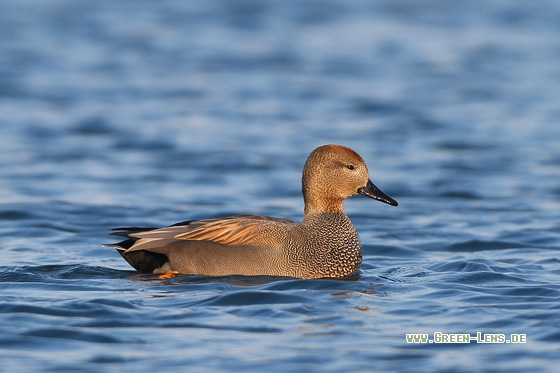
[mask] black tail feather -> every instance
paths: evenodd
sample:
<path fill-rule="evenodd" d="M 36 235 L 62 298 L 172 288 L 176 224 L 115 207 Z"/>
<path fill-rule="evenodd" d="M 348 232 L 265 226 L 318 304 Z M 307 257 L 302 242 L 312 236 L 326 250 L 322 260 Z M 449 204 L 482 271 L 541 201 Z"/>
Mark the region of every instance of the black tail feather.
<path fill-rule="evenodd" d="M 160 268 L 166 263 L 168 262 L 168 257 L 163 254 L 155 253 L 144 250 L 134 251 L 127 253 L 121 249 L 116 249 L 126 261 L 133 267 L 138 271 L 144 273 L 152 273 L 156 270 Z"/>
<path fill-rule="evenodd" d="M 145 250 L 126 252 L 126 251 L 133 246 L 137 239 L 133 238 L 129 238 L 114 244 L 104 245 L 116 249 L 119 253 L 133 268 L 142 273 L 151 273 L 160 268 L 166 263 L 168 262 L 168 257 L 163 254 L 150 252 Z M 110 234 L 127 237 L 132 233 L 151 230 L 155 228 L 117 228 L 111 230 L 116 231 Z"/>

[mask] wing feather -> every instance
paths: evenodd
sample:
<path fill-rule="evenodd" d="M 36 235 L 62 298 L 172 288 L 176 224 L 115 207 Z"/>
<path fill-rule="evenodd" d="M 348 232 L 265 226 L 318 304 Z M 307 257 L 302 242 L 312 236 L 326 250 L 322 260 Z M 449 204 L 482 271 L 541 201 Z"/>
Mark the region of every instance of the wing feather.
<path fill-rule="evenodd" d="M 123 228 L 116 229 L 112 234 L 127 237 L 135 241 L 129 251 L 146 250 L 150 251 L 160 247 L 168 245 L 178 240 L 187 241 L 209 241 L 224 245 L 237 245 L 270 242 L 281 239 L 290 227 L 298 224 L 293 221 L 254 215 L 241 215 L 230 217 L 214 219 L 187 221 L 159 229 Z"/>
<path fill-rule="evenodd" d="M 280 233 L 296 223 L 288 220 L 279 219 L 275 219 L 259 216 L 237 216 L 235 217 L 197 221 L 197 225 L 186 231 L 175 236 L 176 239 L 185 240 L 203 240 L 210 241 L 226 245 L 235 245 L 251 243 L 258 239 L 263 234 L 270 235 L 270 233 Z"/>

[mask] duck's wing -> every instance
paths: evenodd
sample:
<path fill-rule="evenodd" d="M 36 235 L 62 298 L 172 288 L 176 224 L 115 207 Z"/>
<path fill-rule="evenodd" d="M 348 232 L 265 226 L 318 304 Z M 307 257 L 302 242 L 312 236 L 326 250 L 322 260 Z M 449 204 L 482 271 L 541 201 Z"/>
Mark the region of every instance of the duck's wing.
<path fill-rule="evenodd" d="M 161 248 L 168 246 L 172 243 L 179 241 L 208 241 L 229 246 L 249 244 L 256 244 L 261 245 L 279 243 L 284 239 L 288 230 L 298 224 L 290 220 L 280 219 L 254 215 L 242 215 L 230 217 L 213 219 L 186 221 L 163 228 L 116 228 L 112 234 L 129 238 L 118 245 L 127 252 L 143 250 L 162 252 Z"/>

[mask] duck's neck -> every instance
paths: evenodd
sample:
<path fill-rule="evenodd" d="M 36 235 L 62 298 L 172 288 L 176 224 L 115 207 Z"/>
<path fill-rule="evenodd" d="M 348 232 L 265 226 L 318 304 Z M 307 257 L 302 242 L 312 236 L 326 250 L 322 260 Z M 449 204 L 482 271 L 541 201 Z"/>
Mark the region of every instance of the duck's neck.
<path fill-rule="evenodd" d="M 313 212 L 339 212 L 344 213 L 343 204 L 343 199 L 337 198 L 330 198 L 323 196 L 320 198 L 313 198 L 305 193 L 304 192 L 305 211 L 304 209 L 305 214 Z"/>
<path fill-rule="evenodd" d="M 332 180 L 325 179 L 323 174 L 318 175 L 312 170 L 308 169 L 306 164 L 302 178 L 302 191 L 305 204 L 305 213 L 317 211 L 318 212 L 344 212 L 343 207 L 343 202 L 345 200 L 333 192 L 337 185 L 332 185 Z"/>

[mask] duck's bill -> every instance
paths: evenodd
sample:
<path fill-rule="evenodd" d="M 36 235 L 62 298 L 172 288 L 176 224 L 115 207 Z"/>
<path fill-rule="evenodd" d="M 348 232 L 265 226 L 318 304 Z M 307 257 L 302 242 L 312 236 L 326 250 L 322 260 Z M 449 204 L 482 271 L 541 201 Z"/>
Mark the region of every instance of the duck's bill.
<path fill-rule="evenodd" d="M 370 179 L 364 188 L 358 188 L 358 193 L 368 197 L 388 204 L 393 206 L 397 206 L 398 202 L 383 192 L 372 183 Z"/>

